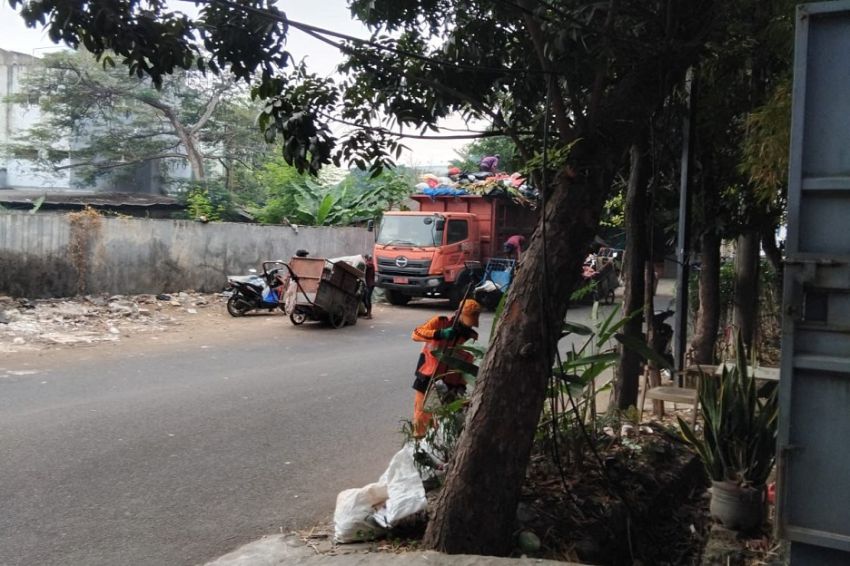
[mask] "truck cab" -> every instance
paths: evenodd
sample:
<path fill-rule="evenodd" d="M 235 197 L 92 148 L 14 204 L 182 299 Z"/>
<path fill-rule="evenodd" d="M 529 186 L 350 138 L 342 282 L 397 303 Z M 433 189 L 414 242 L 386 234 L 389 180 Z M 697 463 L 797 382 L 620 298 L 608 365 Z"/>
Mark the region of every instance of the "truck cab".
<path fill-rule="evenodd" d="M 413 195 L 413 199 L 419 203 L 420 210 L 416 212 L 386 212 L 378 229 L 373 256 L 376 263 L 376 286 L 382 288 L 390 304 L 404 305 L 413 297 L 443 297 L 455 304 L 462 298 L 468 284 L 480 280 L 485 260 L 496 255 L 505 239 L 515 233 L 530 235 L 536 220 L 534 211 L 508 204 L 499 199 L 486 199 L 480 196 L 440 197 L 433 198 L 425 195 Z"/>

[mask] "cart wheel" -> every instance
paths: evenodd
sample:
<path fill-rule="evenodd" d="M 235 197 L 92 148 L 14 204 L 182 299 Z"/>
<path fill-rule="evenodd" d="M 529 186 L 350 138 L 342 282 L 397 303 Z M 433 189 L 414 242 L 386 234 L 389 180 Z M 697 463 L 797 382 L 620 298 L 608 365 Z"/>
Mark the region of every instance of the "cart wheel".
<path fill-rule="evenodd" d="M 342 305 L 338 305 L 333 309 L 329 315 L 329 321 L 333 328 L 337 329 L 341 328 L 345 325 L 345 321 L 346 317 L 345 311 Z"/>
<path fill-rule="evenodd" d="M 357 303 L 353 305 L 349 304 L 346 309 L 347 310 L 346 323 L 348 325 L 356 325 L 357 323 L 360 312 L 360 309 L 363 305 L 362 300 L 358 297 Z"/>
<path fill-rule="evenodd" d="M 226 307 L 229 314 L 234 317 L 240 317 L 245 315 L 251 307 L 238 295 L 232 295 L 227 302 Z"/>
<path fill-rule="evenodd" d="M 306 315 L 300 311 L 295 311 L 289 315 L 290 321 L 291 319 L 292 324 L 296 325 L 300 325 L 304 323 L 306 319 Z"/>

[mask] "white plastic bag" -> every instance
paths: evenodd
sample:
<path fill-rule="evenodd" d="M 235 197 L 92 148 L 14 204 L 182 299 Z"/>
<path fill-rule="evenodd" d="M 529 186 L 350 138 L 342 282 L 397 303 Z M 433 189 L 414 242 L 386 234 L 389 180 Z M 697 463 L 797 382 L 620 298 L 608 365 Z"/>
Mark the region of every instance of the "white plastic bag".
<path fill-rule="evenodd" d="M 385 529 L 376 523 L 372 517 L 375 509 L 379 507 L 387 500 L 388 494 L 387 485 L 380 483 L 372 483 L 362 488 L 344 490 L 338 494 L 334 516 L 335 533 L 334 540 L 338 543 L 343 543 L 370 540 L 377 538 L 384 533 Z"/>
<path fill-rule="evenodd" d="M 374 513 L 373 518 L 381 527 L 392 528 L 404 519 L 414 515 L 425 509 L 427 505 L 424 487 L 418 471 L 414 462 L 414 446 L 408 442 L 402 449 L 393 456 L 387 469 L 381 477 L 378 483 L 386 486 L 388 497 L 384 505 Z"/>
<path fill-rule="evenodd" d="M 298 287 L 298 283 L 294 280 L 290 280 L 288 285 L 284 294 L 284 306 L 286 314 L 292 314 L 294 311 L 297 299 Z"/>

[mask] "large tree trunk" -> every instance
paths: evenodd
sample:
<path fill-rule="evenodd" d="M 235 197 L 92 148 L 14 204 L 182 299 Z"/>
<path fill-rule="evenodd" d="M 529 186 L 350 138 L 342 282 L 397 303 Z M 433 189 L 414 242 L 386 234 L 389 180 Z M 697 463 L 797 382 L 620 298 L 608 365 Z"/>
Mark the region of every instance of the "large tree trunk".
<path fill-rule="evenodd" d="M 733 323 L 741 334 L 748 356 L 750 355 L 755 335 L 758 299 L 759 235 L 757 231 L 751 230 L 739 236 L 737 243 L 733 308 L 734 306 Z"/>
<path fill-rule="evenodd" d="M 507 554 L 513 546 L 513 521 L 554 358 L 554 352 L 566 312 L 569 296 L 579 277 L 585 250 L 596 232 L 606 190 L 612 176 L 606 171 L 572 182 L 563 177 L 549 198 L 543 216 L 547 231 L 548 289 L 544 288 L 544 254 L 540 228 L 536 231 L 508 297 L 502 317 L 481 368 L 462 435 L 445 484 L 437 501 L 423 541 L 426 547 L 449 553 Z M 597 154 L 582 162 L 606 163 Z"/>
<path fill-rule="evenodd" d="M 693 362 L 699 364 L 714 364 L 714 349 L 719 327 L 720 305 L 720 237 L 715 231 L 709 230 L 703 234 L 701 240 L 699 282 L 699 306 L 695 328 L 695 335 L 692 342 Z"/>
<path fill-rule="evenodd" d="M 188 161 L 192 170 L 193 180 L 200 182 L 205 181 L 204 157 L 198 148 L 198 142 L 192 134 L 183 128 L 178 128 L 178 136 L 186 149 Z"/>
<path fill-rule="evenodd" d="M 633 145 L 630 151 L 630 171 L 625 206 L 626 245 L 624 270 L 625 287 L 622 312 L 625 317 L 643 308 L 644 298 L 644 270 L 647 257 L 647 173 L 645 147 L 640 142 Z M 621 346 L 620 358 L 614 389 L 614 403 L 621 411 L 637 404 L 642 357 L 636 352 Z M 623 326 L 623 334 L 638 340 L 642 339 L 642 317 L 634 316 Z M 651 312 L 644 316 L 652 316 Z"/>

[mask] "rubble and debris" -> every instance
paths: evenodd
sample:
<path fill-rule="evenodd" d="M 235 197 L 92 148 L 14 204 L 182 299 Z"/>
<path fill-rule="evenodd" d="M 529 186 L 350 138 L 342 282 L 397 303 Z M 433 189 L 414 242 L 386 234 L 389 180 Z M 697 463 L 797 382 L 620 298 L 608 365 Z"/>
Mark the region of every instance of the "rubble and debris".
<path fill-rule="evenodd" d="M 227 298 L 219 294 L 204 294 L 191 291 L 182 291 L 178 293 L 154 295 L 92 295 L 70 298 L 36 300 L 25 298 L 17 299 L 0 295 L 0 352 L 11 352 L 37 350 L 56 345 L 87 344 L 118 341 L 123 336 L 161 331 L 180 324 L 182 318 L 189 314 L 197 315 L 198 309 L 223 308 Z"/>

